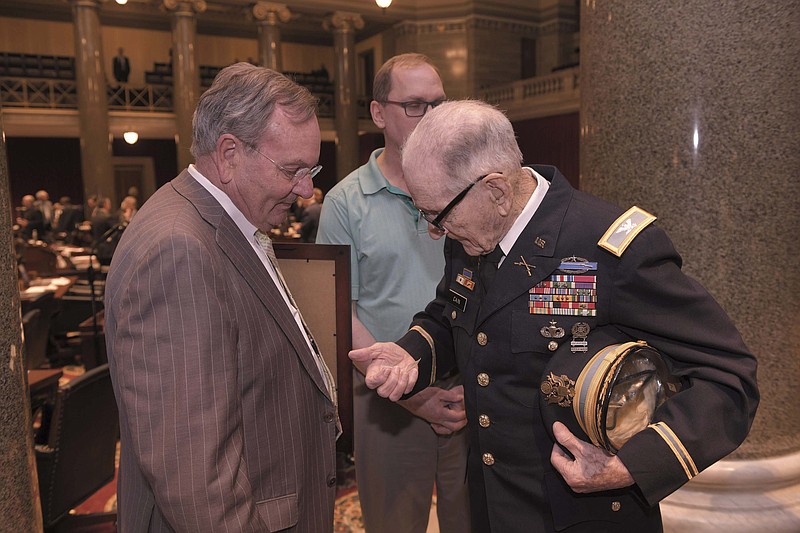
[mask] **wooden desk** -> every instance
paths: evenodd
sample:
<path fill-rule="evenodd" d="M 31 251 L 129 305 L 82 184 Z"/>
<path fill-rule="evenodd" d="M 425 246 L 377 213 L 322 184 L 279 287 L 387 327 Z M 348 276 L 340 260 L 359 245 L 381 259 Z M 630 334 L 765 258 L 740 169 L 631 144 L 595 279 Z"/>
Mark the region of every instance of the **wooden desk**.
<path fill-rule="evenodd" d="M 36 291 L 32 292 L 26 291 L 20 291 L 20 300 L 23 305 L 23 313 L 28 308 L 34 307 L 37 302 L 46 298 L 52 293 L 53 299 L 61 299 L 77 281 L 77 276 L 64 277 L 68 282 L 57 286 L 55 290 Z M 33 281 L 39 284 L 32 287 L 41 286 L 49 279 L 60 279 L 58 278 L 41 278 Z"/>
<path fill-rule="evenodd" d="M 53 400 L 58 389 L 59 380 L 63 374 L 62 369 L 43 369 L 39 370 L 28 370 L 28 385 L 32 412 L 49 401 Z"/>
<path fill-rule="evenodd" d="M 28 370 L 28 385 L 29 391 L 32 395 L 44 392 L 50 389 L 57 389 L 59 380 L 62 377 L 63 373 L 61 369 L 41 369 L 37 370 Z"/>

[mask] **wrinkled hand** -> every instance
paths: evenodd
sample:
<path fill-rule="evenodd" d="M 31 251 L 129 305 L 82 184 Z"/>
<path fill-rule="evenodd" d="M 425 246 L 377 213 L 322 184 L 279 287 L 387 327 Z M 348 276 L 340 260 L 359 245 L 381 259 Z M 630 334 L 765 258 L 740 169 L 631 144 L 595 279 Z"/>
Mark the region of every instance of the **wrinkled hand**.
<path fill-rule="evenodd" d="M 551 455 L 551 463 L 575 493 L 588 493 L 626 487 L 633 484 L 634 480 L 625 466 L 619 458 L 598 447 L 577 438 L 566 426 L 559 422 L 554 422 L 553 431 L 556 440 L 568 450 L 575 457 L 574 461 L 555 443 Z"/>
<path fill-rule="evenodd" d="M 411 391 L 416 383 L 418 376 L 417 361 L 410 356 L 407 352 L 395 343 L 376 343 L 371 346 L 351 351 L 348 355 L 354 364 L 365 376 L 365 384 L 372 389 L 376 389 L 378 394 L 393 401 L 399 400 L 402 395 Z"/>
<path fill-rule="evenodd" d="M 440 435 L 449 435 L 463 428 L 467 422 L 464 404 L 463 386 L 460 385 L 448 390 L 437 387 L 428 387 L 407 400 L 402 400 L 398 403 L 415 415 L 429 422 L 434 431 Z"/>

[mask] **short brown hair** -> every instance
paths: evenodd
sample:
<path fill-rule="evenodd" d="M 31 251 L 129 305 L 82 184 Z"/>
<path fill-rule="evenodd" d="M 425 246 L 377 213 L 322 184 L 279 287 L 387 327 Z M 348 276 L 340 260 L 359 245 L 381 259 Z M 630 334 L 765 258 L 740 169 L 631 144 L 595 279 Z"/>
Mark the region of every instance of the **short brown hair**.
<path fill-rule="evenodd" d="M 439 70 L 427 56 L 417 53 L 407 53 L 394 56 L 387 60 L 379 69 L 374 79 L 373 88 L 373 100 L 383 103 L 386 101 L 391 90 L 392 78 L 391 74 L 395 68 L 408 68 L 423 65 L 429 65 L 440 75 Z"/>

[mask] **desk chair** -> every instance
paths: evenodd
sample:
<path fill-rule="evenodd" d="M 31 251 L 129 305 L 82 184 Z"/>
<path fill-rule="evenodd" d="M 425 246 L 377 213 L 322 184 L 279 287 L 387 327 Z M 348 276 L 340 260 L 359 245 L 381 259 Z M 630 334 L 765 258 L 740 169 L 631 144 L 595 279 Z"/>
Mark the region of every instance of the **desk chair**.
<path fill-rule="evenodd" d="M 104 364 L 83 374 L 58 390 L 56 397 L 46 445 L 36 445 L 36 456 L 43 520 L 45 531 L 69 531 L 70 527 L 116 521 L 116 513 L 100 513 L 83 515 L 69 514 L 70 510 L 76 507 L 114 478 L 116 446 L 118 434 L 118 415 L 108 365 Z"/>
<path fill-rule="evenodd" d="M 22 323 L 25 340 L 25 348 L 24 352 L 25 368 L 29 370 L 34 369 L 38 369 L 48 362 L 47 353 L 47 348 L 49 337 L 49 329 L 50 321 L 48 316 L 44 315 L 42 309 L 38 308 L 34 308 L 26 311 L 22 318 Z"/>

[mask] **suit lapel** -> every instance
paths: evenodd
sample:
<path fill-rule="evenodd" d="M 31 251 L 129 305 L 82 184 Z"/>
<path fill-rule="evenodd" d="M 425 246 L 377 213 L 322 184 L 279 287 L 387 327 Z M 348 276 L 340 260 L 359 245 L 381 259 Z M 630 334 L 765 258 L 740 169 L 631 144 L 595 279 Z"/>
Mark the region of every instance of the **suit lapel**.
<path fill-rule="evenodd" d="M 491 315 L 549 276 L 559 265 L 562 259 L 554 257 L 562 222 L 572 197 L 573 190 L 564 177 L 553 167 L 536 167 L 536 170 L 551 182 L 550 188 L 538 209 L 504 260 L 498 271 L 496 280 L 487 294 L 478 314 L 478 326 Z M 530 274 L 524 263 L 530 266 Z"/>
<path fill-rule="evenodd" d="M 306 370 L 319 389 L 328 397 L 328 392 L 318 366 L 291 312 L 287 306 L 280 291 L 277 287 L 258 256 L 235 223 L 211 194 L 186 171 L 172 182 L 175 189 L 196 207 L 201 217 L 216 229 L 216 241 L 221 250 L 230 260 L 233 266 L 247 283 L 286 335 Z"/>

